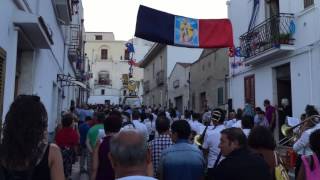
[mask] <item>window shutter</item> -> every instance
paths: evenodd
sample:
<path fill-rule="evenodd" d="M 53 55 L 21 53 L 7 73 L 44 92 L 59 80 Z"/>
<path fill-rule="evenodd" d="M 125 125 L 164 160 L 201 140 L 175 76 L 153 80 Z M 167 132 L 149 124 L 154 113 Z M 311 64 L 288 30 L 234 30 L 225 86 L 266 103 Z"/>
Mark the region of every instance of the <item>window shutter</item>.
<path fill-rule="evenodd" d="M 218 87 L 218 105 L 223 105 L 224 101 L 223 88 L 224 87 L 220 87 L 219 89 Z"/>

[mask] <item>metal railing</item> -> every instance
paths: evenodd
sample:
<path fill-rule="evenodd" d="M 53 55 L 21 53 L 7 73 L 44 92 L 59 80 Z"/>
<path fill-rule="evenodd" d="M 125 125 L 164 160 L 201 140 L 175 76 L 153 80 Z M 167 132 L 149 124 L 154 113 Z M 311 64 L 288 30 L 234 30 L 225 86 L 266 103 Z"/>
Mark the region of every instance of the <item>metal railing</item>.
<path fill-rule="evenodd" d="M 273 48 L 279 48 L 281 44 L 294 45 L 294 40 L 292 36 L 295 27 L 293 20 L 294 17 L 293 14 L 288 14 L 280 13 L 280 14 L 272 17 L 261 23 L 246 33 L 240 36 L 240 52 L 242 57 L 249 58 L 261 54 L 266 51 Z"/>
<path fill-rule="evenodd" d="M 173 87 L 175 88 L 179 88 L 180 84 L 180 81 L 179 80 L 175 80 L 174 82 L 173 80 Z"/>
<path fill-rule="evenodd" d="M 102 85 L 112 85 L 112 80 L 110 79 L 101 79 L 99 80 L 95 80 L 95 85 L 99 85 L 97 86 Z"/>

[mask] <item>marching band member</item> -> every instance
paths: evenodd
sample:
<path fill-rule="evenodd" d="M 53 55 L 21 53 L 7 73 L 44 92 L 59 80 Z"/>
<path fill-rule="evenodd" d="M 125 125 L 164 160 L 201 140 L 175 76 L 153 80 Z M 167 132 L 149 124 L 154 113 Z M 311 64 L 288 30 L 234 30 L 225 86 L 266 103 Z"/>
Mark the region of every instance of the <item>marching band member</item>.
<path fill-rule="evenodd" d="M 223 123 L 224 123 L 225 117 L 224 111 L 221 109 L 214 109 L 212 113 L 212 122 L 215 126 L 212 132 L 205 137 L 204 140 L 202 147 L 204 150 L 205 157 L 207 154 L 207 163 L 208 173 L 207 175 L 210 180 L 213 174 L 214 168 L 218 163 L 221 159 L 220 149 L 219 148 L 220 138 L 221 134 L 220 133 L 225 127 Z"/>

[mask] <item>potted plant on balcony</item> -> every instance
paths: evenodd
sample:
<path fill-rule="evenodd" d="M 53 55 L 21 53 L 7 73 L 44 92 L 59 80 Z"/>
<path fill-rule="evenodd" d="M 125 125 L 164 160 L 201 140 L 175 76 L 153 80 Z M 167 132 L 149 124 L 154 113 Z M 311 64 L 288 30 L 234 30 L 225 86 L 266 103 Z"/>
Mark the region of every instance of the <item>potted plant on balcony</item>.
<path fill-rule="evenodd" d="M 289 44 L 290 34 L 288 33 L 284 33 L 286 34 L 280 34 L 279 37 L 279 43 L 282 44 Z"/>

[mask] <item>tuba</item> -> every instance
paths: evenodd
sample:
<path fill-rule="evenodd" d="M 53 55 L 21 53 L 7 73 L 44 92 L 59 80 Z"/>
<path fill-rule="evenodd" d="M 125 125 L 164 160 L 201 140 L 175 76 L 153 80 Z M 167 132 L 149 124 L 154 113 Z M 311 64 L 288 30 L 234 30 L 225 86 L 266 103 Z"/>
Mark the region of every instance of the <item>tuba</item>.
<path fill-rule="evenodd" d="M 201 147 L 204 141 L 204 138 L 209 125 L 206 125 L 206 126 L 202 134 L 200 135 L 196 135 L 194 138 L 194 144 L 196 144 L 196 145 Z"/>

